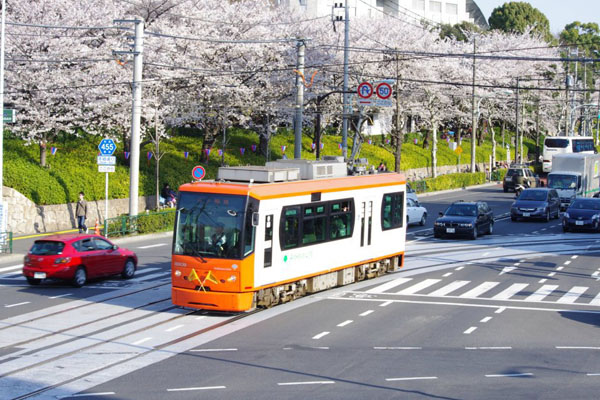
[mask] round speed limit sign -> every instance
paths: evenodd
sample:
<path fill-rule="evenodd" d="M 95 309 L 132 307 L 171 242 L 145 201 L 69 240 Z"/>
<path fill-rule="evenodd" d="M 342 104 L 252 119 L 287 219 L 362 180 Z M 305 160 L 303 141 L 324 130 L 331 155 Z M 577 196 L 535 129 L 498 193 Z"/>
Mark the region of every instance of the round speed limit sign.
<path fill-rule="evenodd" d="M 383 100 L 390 98 L 392 94 L 392 90 L 391 85 L 385 82 L 382 82 L 377 85 L 376 89 L 376 93 L 379 98 Z"/>

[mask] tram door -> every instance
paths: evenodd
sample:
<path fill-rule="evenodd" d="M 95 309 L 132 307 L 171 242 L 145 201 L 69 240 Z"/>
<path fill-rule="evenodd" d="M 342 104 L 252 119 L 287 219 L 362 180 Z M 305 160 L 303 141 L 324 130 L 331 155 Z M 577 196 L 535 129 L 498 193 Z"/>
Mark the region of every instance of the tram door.
<path fill-rule="evenodd" d="M 368 200 L 360 203 L 360 230 L 361 234 L 360 245 L 361 247 L 370 246 L 372 242 L 372 236 L 373 214 L 373 200 Z"/>

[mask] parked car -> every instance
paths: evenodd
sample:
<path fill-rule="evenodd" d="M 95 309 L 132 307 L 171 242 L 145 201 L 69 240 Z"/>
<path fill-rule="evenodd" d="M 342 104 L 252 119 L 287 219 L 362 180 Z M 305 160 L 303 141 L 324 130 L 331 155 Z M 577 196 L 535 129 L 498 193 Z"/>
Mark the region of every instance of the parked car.
<path fill-rule="evenodd" d="M 407 181 L 406 186 L 406 195 L 407 199 L 411 199 L 415 201 L 417 203 L 419 203 L 418 200 L 416 192 Z"/>
<path fill-rule="evenodd" d="M 548 221 L 552 218 L 559 218 L 560 214 L 560 199 L 556 190 L 548 188 L 530 188 L 522 191 L 518 198 L 513 203 L 511 207 L 511 220 L 516 221 L 519 219 L 541 219 Z"/>
<path fill-rule="evenodd" d="M 571 230 L 587 230 L 600 231 L 599 220 L 600 222 L 600 199 L 596 198 L 578 198 L 572 202 L 563 215 L 562 223 L 563 231 L 567 232 Z"/>
<path fill-rule="evenodd" d="M 532 172 L 526 165 L 516 164 L 512 164 L 510 168 L 508 169 L 503 182 L 503 191 L 507 192 L 510 190 L 514 191 L 517 186 L 521 186 L 527 188 L 539 187 L 541 186 L 539 177 Z"/>
<path fill-rule="evenodd" d="M 425 225 L 427 217 L 427 209 L 419 204 L 419 202 L 414 200 L 411 198 L 407 198 L 406 202 L 407 208 L 407 225 L 419 223 L 421 226 Z"/>
<path fill-rule="evenodd" d="M 493 213 L 486 202 L 466 202 L 460 201 L 454 203 L 447 208 L 444 213 L 440 213 L 439 217 L 434 224 L 434 237 L 438 238 L 444 236 L 467 236 L 474 240 L 481 234 L 492 234 L 494 221 L 493 218 Z"/>
<path fill-rule="evenodd" d="M 82 287 L 89 279 L 119 274 L 125 279 L 129 279 L 134 276 L 137 266 L 138 259 L 133 251 L 119 247 L 103 237 L 95 235 L 66 234 L 50 236 L 36 240 L 24 259 L 23 274 L 30 285 L 38 285 L 45 279 L 58 279 L 70 281 L 76 287 Z"/>

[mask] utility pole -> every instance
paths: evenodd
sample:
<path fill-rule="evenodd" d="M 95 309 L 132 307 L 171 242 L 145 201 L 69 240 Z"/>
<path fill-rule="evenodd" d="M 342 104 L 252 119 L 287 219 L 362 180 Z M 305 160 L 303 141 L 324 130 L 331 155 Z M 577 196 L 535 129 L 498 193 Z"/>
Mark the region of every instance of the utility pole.
<path fill-rule="evenodd" d="M 521 78 L 517 77 L 516 100 L 515 113 L 516 111 L 515 130 L 515 163 L 519 163 L 519 91 L 520 79 Z"/>
<path fill-rule="evenodd" d="M 1 35 L 0 44 L 0 118 L 0 207 L 2 207 L 3 221 L 7 221 L 6 211 L 3 200 L 3 143 L 4 121 L 4 74 L 5 52 L 5 25 L 6 1 L 2 0 L 2 7 L 0 21 L 1 26 L 0 30 Z M 0 231 L 4 231 L 5 227 L 0 225 Z"/>
<path fill-rule="evenodd" d="M 139 170 L 140 146 L 140 131 L 142 87 L 143 44 L 144 28 L 144 20 L 140 17 L 136 17 L 132 20 L 115 20 L 114 23 L 135 23 L 135 31 L 133 51 L 113 51 L 113 54 L 133 54 L 134 58 L 133 78 L 132 87 L 132 118 L 131 131 L 130 154 L 130 185 L 129 208 L 129 215 L 134 216 L 138 215 Z"/>
<path fill-rule="evenodd" d="M 294 158 L 297 159 L 301 159 L 303 114 L 304 90 L 304 81 L 303 83 L 304 69 L 305 43 L 303 39 L 298 39 L 297 46 L 297 65 L 296 67 L 298 72 L 296 75 L 296 94 L 295 117 L 295 121 L 294 125 L 295 129 Z"/>
<path fill-rule="evenodd" d="M 348 142 L 347 143 L 348 135 L 348 126 L 350 110 L 349 103 L 348 87 L 349 73 L 349 9 L 348 0 L 345 0 L 344 21 L 345 30 L 344 43 L 344 68 L 343 91 L 344 91 L 343 98 L 343 113 L 342 136 L 342 154 L 345 159 L 347 158 Z"/>
<path fill-rule="evenodd" d="M 395 143 L 396 147 L 395 154 L 395 172 L 401 172 L 401 151 L 403 139 L 401 123 L 400 104 L 399 84 L 400 78 L 399 65 L 398 54 L 396 51 L 396 81 L 395 85 L 396 103 L 396 124 L 395 128 L 396 134 L 396 138 Z"/>
<path fill-rule="evenodd" d="M 475 116 L 475 92 L 476 70 L 476 60 L 475 56 L 476 50 L 476 39 L 474 36 L 473 41 L 473 48 L 472 83 L 472 123 L 471 146 L 471 173 L 475 173 L 476 157 L 476 140 L 477 120 Z"/>

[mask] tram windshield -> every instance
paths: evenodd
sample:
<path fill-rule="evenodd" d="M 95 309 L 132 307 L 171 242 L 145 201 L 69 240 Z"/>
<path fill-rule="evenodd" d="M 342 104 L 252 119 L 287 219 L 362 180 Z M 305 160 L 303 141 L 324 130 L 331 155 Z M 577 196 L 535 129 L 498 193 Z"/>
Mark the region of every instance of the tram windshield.
<path fill-rule="evenodd" d="M 242 234 L 246 211 L 246 196 L 191 192 L 180 192 L 174 242 L 174 254 L 213 258 L 233 258 L 240 259 L 242 255 Z"/>

